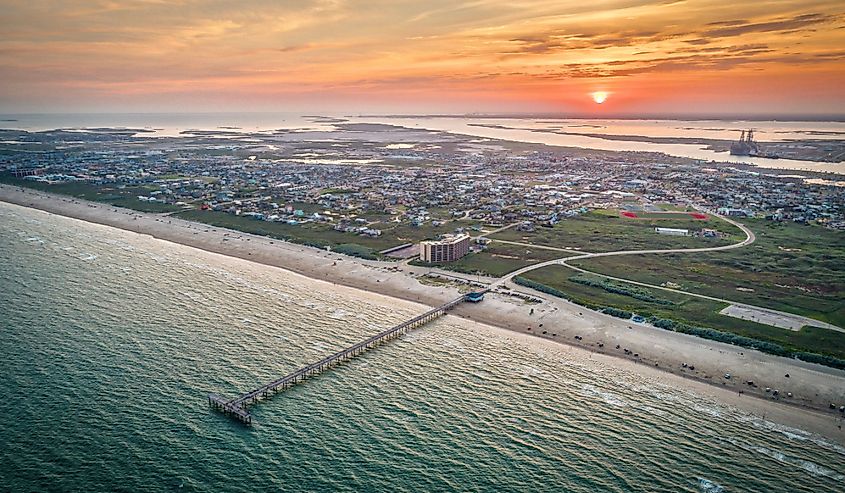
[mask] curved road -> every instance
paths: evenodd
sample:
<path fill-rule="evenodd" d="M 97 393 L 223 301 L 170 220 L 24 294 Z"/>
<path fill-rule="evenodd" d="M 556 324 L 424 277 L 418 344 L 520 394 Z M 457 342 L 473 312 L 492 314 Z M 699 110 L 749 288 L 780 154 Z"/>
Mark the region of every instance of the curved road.
<path fill-rule="evenodd" d="M 738 227 L 746 234 L 745 240 L 734 244 L 716 247 L 695 248 L 687 249 L 661 249 L 620 251 L 596 253 L 588 253 L 546 261 L 521 268 L 500 278 L 491 285 L 491 289 L 499 286 L 517 276 L 536 269 L 552 265 L 561 265 L 582 273 L 587 273 L 609 279 L 649 288 L 656 289 L 714 301 L 778 315 L 802 321 L 806 325 L 824 328 L 845 333 L 843 328 L 807 317 L 719 298 L 651 284 L 635 281 L 594 272 L 567 264 L 569 261 L 600 257 L 666 253 L 688 253 L 721 251 L 739 248 L 752 244 L 756 239 L 755 234 L 744 225 L 726 217 L 714 213 L 710 211 L 706 211 L 712 215 Z"/>
<path fill-rule="evenodd" d="M 535 269 L 551 265 L 563 265 L 578 270 L 577 268 L 567 265 L 567 261 L 597 257 L 631 255 L 665 253 L 686 253 L 707 252 L 729 250 L 743 247 L 751 244 L 756 240 L 756 236 L 752 231 L 742 224 L 728 218 L 711 213 L 710 214 L 738 227 L 746 234 L 746 239 L 741 242 L 725 246 L 685 249 L 662 249 L 618 251 L 597 253 L 586 253 L 579 255 L 561 258 L 543 262 L 527 266 L 507 274 L 493 284 L 498 285 L 510 280 L 514 277 Z M 622 279 L 618 279 L 627 282 L 634 282 Z"/>

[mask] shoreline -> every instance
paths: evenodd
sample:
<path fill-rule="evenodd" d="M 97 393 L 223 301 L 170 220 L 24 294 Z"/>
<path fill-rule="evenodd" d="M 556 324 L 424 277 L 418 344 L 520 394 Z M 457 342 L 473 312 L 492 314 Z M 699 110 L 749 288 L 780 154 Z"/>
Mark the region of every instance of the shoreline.
<path fill-rule="evenodd" d="M 772 356 L 750 350 L 632 323 L 594 312 L 562 300 L 531 293 L 545 302 L 531 305 L 504 295 L 489 295 L 482 304 L 459 306 L 450 314 L 500 330 L 512 331 L 532 340 L 539 338 L 563 344 L 573 350 L 584 351 L 584 356 L 684 385 L 734 407 L 844 443 L 843 414 L 828 409 L 829 402 L 845 406 L 845 372 L 817 365 Z M 378 261 L 366 261 L 304 246 L 156 214 L 147 214 L 103 204 L 0 184 L 0 201 L 101 225 L 113 227 L 210 252 L 287 270 L 312 279 L 393 298 L 431 306 L 453 299 L 459 292 L 455 286 L 422 284 L 415 278 L 431 269 Z M 777 403 L 763 391 L 765 387 L 781 390 Z M 683 367 L 683 362 L 695 365 L 695 372 Z M 744 384 L 748 380 L 754 380 L 756 388 Z M 631 350 L 629 355 L 623 355 L 623 348 Z M 787 392 L 794 393 L 792 399 L 785 397 Z M 518 287 L 512 291 L 528 292 Z M 722 378 L 729 371 L 731 379 Z"/>
<path fill-rule="evenodd" d="M 845 175 L 845 161 L 833 162 L 784 158 L 773 159 L 764 157 L 732 156 L 715 151 L 701 145 L 688 143 L 658 143 L 645 140 L 622 140 L 617 138 L 607 139 L 594 135 L 566 134 L 553 131 L 520 127 L 508 127 L 484 125 L 478 126 L 468 123 L 466 128 L 455 128 L 436 124 L 435 120 L 428 120 L 428 124 L 420 123 L 419 127 L 410 126 L 401 120 L 388 123 L 371 122 L 361 117 L 354 117 L 348 122 L 355 124 L 392 125 L 406 129 L 417 128 L 468 138 L 477 138 L 488 139 L 496 143 L 548 146 L 581 151 L 620 153 L 648 153 L 659 154 L 671 158 L 720 164 L 740 168 L 747 168 L 751 171 L 763 173 L 791 173 L 800 172 L 836 176 Z M 588 143 L 563 142 L 558 138 L 590 139 Z M 653 146 L 687 146 L 687 150 L 683 152 Z M 636 147 L 620 149 L 612 143 L 626 143 Z M 515 136 L 508 133 L 524 132 L 524 135 Z"/>

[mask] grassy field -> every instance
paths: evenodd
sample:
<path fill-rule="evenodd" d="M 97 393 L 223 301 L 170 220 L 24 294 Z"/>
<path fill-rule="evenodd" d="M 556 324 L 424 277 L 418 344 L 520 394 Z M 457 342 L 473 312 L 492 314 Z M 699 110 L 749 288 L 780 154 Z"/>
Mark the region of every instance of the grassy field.
<path fill-rule="evenodd" d="M 656 206 L 665 211 L 687 211 L 692 212 L 693 210 L 691 207 L 666 203 L 657 203 Z"/>
<path fill-rule="evenodd" d="M 477 273 L 494 277 L 499 277 L 525 266 L 566 256 L 565 253 L 548 250 L 527 248 L 522 246 L 495 243 L 491 243 L 485 251 L 478 253 L 472 253 L 455 262 L 438 264 L 428 264 L 421 262 L 414 262 L 414 265 L 432 266 L 454 271 L 473 274 Z"/>
<path fill-rule="evenodd" d="M 633 286 L 619 282 L 609 283 L 625 290 L 631 289 L 640 299 L 630 295 L 609 292 L 605 289 L 576 282 L 572 279 L 585 279 L 602 280 L 597 276 L 583 275 L 563 266 L 554 265 L 528 272 L 523 277 L 561 291 L 577 303 L 589 306 L 619 308 L 647 317 L 651 316 L 675 320 L 679 322 L 775 343 L 790 349 L 831 355 L 841 358 L 845 357 L 845 334 L 821 328 L 806 327 L 798 331 L 782 329 L 719 314 L 726 304 L 670 292 Z M 650 296 L 654 301 L 645 301 Z"/>
<path fill-rule="evenodd" d="M 110 204 L 143 212 L 157 213 L 178 211 L 182 208 L 172 205 L 153 202 L 153 203 L 137 200 L 137 195 L 146 195 L 153 190 L 158 190 L 158 187 L 127 187 L 122 189 L 112 186 L 98 186 L 82 182 L 76 182 L 49 184 L 25 180 L 8 175 L 0 174 L 0 183 L 25 187 L 52 193 L 71 196 L 82 199 Z"/>
<path fill-rule="evenodd" d="M 148 195 L 150 191 L 159 189 L 155 186 L 117 188 L 113 186 L 98 186 L 82 182 L 48 184 L 19 179 L 9 175 L 0 175 L 0 182 L 88 200 L 100 202 L 144 212 L 155 213 L 175 212 L 178 217 L 185 219 L 240 231 L 317 246 L 359 245 L 374 254 L 385 249 L 411 242 L 416 242 L 454 231 L 458 226 L 467 228 L 480 223 L 471 221 L 450 221 L 440 227 L 434 227 L 430 223 L 417 227 L 404 223 L 387 222 L 375 223 L 371 227 L 383 230 L 381 237 L 372 238 L 333 230 L 332 225 L 324 223 L 311 223 L 303 225 L 290 225 L 283 223 L 267 222 L 220 212 L 187 209 L 172 205 L 138 200 L 137 195 Z M 315 204 L 295 202 L 288 204 L 309 214 L 316 212 L 322 213 L 325 208 Z"/>
<path fill-rule="evenodd" d="M 799 314 L 845 327 L 845 233 L 829 230 L 817 225 L 803 225 L 789 222 L 779 223 L 763 220 L 745 219 L 744 223 L 756 234 L 757 242 L 746 247 L 729 251 L 694 254 L 674 254 L 609 257 L 574 261 L 573 265 L 595 272 L 658 285 L 667 282 L 677 283 L 683 290 Z"/>
<path fill-rule="evenodd" d="M 343 244 L 358 244 L 376 252 L 402 244 L 402 241 L 384 235 L 380 237 L 372 238 L 333 230 L 331 225 L 324 223 L 309 223 L 301 225 L 289 225 L 285 223 L 264 221 L 247 217 L 222 212 L 194 210 L 185 210 L 174 215 L 183 219 L 254 234 L 317 246 L 335 246 Z"/>
<path fill-rule="evenodd" d="M 738 228 L 717 218 L 710 217 L 706 220 L 697 220 L 682 214 L 672 214 L 666 215 L 650 214 L 648 218 L 638 219 L 621 217 L 617 210 L 597 210 L 576 217 L 563 220 L 551 228 L 536 227 L 534 232 L 521 232 L 514 229 L 506 230 L 492 235 L 491 239 L 506 240 L 562 248 L 572 248 L 590 252 L 602 252 L 622 250 L 667 248 L 696 248 L 726 245 L 741 241 L 746 237 Z M 724 238 L 707 238 L 660 235 L 654 232 L 655 227 L 677 228 L 693 230 L 698 230 L 704 228 L 715 229 L 729 235 Z M 665 219 L 653 219 L 652 216 L 669 217 Z"/>
<path fill-rule="evenodd" d="M 316 246 L 329 246 L 334 248 L 340 245 L 358 245 L 367 249 L 370 253 L 375 254 L 380 251 L 407 243 L 435 237 L 439 234 L 451 232 L 457 224 L 453 222 L 437 227 L 426 224 L 418 227 L 397 223 L 381 223 L 372 225 L 373 228 L 381 229 L 384 233 L 378 237 L 369 237 L 334 230 L 332 224 L 322 223 L 308 223 L 300 225 L 290 225 L 278 222 L 269 222 L 222 212 L 194 210 L 184 210 L 175 215 L 180 218 L 244 232 Z"/>

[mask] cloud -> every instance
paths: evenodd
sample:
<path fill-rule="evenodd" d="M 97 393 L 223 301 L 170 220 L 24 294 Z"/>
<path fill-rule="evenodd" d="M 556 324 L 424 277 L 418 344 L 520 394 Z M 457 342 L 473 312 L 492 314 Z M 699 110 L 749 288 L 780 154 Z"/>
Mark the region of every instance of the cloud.
<path fill-rule="evenodd" d="M 483 88 L 511 91 L 571 78 L 580 84 L 624 78 L 642 80 L 669 74 L 716 74 L 763 70 L 775 77 L 797 64 L 842 73 L 843 7 L 828 0 L 781 0 L 777 2 L 738 2 L 731 0 L 650 1 L 628 0 L 579 1 L 573 0 L 427 0 L 309 0 L 224 2 L 219 0 L 34 1 L 6 3 L 0 22 L 0 101 L 8 100 L 10 94 L 34 101 L 62 93 L 61 88 L 73 86 L 107 97 L 111 91 L 151 95 L 168 92 L 168 83 L 180 90 L 247 92 L 256 88 L 284 91 L 340 91 L 344 88 L 397 91 L 404 84 L 424 92 L 428 83 L 432 99 L 441 96 L 443 87 Z"/>
<path fill-rule="evenodd" d="M 749 22 L 737 23 L 740 21 L 734 21 L 730 24 L 725 26 L 703 32 L 703 36 L 711 38 L 719 38 L 739 36 L 752 33 L 792 32 L 821 24 L 833 22 L 841 17 L 816 13 L 811 13 L 807 14 L 803 14 L 789 18 L 782 18 L 765 22 Z"/>

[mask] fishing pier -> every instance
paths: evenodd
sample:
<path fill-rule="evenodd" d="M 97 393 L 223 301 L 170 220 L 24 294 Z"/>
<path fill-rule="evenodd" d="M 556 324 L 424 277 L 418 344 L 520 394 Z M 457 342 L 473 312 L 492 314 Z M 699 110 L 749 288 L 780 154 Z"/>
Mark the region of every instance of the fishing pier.
<path fill-rule="evenodd" d="M 330 355 L 315 363 L 310 364 L 282 377 L 232 399 L 228 399 L 216 394 L 208 394 L 208 402 L 215 409 L 247 425 L 252 424 L 252 418 L 246 406 L 256 403 L 261 400 L 302 382 L 308 378 L 319 374 L 345 361 L 353 358 L 368 350 L 400 336 L 411 330 L 426 324 L 446 314 L 448 310 L 463 302 L 478 302 L 482 300 L 486 290 L 482 292 L 469 293 L 370 337 L 354 345 Z"/>

